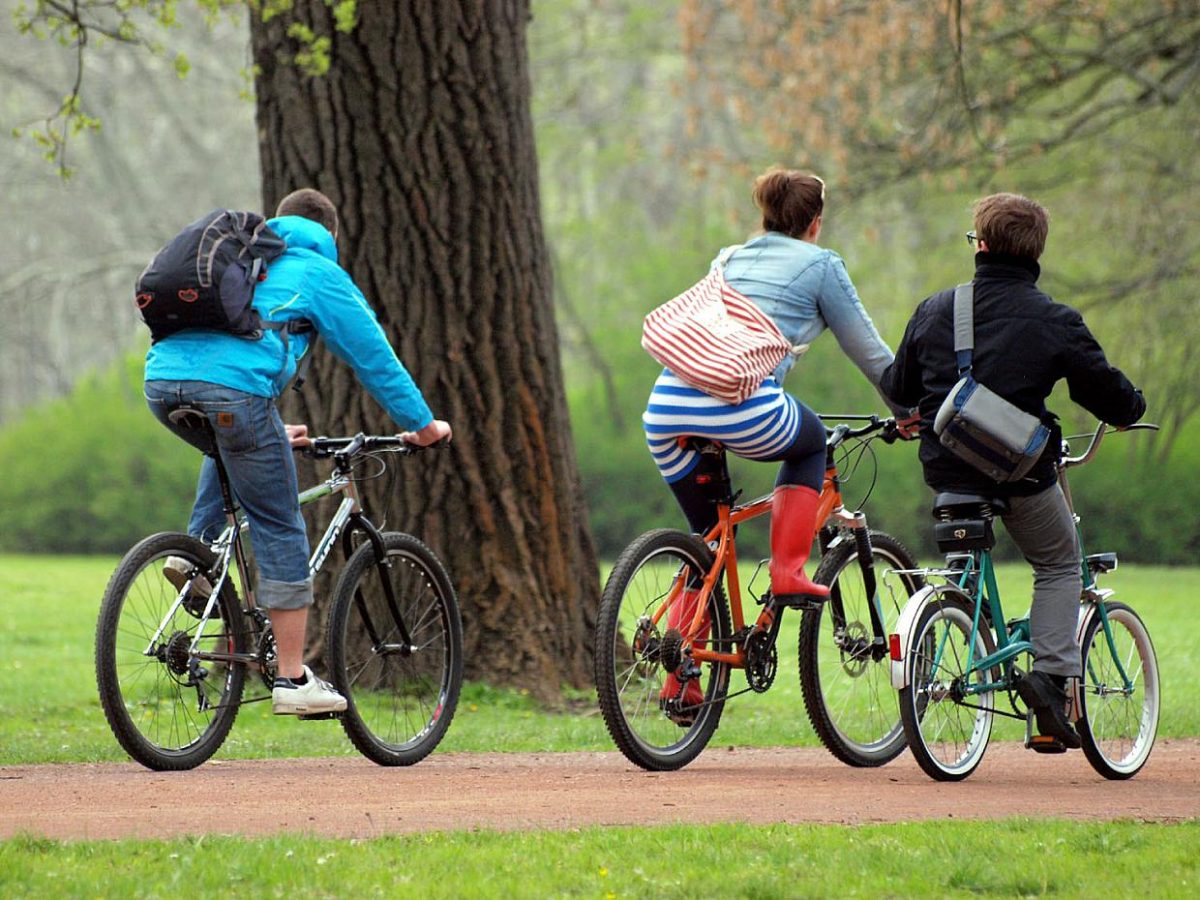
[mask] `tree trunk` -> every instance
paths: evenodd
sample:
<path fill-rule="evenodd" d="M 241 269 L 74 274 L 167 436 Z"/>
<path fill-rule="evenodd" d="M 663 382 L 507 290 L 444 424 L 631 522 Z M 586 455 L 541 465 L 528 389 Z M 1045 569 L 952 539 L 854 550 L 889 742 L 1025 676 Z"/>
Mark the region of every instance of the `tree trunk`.
<path fill-rule="evenodd" d="M 543 698 L 554 697 L 561 685 L 585 686 L 590 680 L 590 639 L 598 593 L 598 573 L 579 481 L 564 394 L 548 256 L 541 225 L 525 31 L 529 20 L 528 0 L 423 0 L 411 3 L 360 3 L 358 24 L 348 33 L 335 33 L 330 11 L 321 0 L 298 0 L 293 11 L 264 23 L 252 15 L 264 205 L 269 212 L 292 189 L 310 185 L 328 194 L 340 210 L 340 260 L 372 303 L 393 345 L 425 394 L 436 417 L 448 420 L 456 432 L 450 449 L 398 461 L 401 473 L 390 498 L 379 481 L 364 484 L 371 512 L 389 508 L 388 527 L 413 532 L 445 561 L 458 592 L 465 624 L 467 677 L 527 687 Z M 284 403 L 288 416 L 323 434 L 392 433 L 398 429 L 357 383 L 351 371 L 318 343 L 307 386 Z M 297 46 L 285 33 L 297 21 L 332 39 L 330 69 L 321 77 L 306 76 L 291 60 Z"/>

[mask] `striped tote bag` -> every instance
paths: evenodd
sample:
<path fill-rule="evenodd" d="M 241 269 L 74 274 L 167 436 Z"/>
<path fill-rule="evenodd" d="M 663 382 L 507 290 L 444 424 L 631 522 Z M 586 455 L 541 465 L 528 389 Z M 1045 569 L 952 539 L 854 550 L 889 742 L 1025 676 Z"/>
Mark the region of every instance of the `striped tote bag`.
<path fill-rule="evenodd" d="M 752 395 L 793 348 L 772 320 L 749 299 L 726 282 L 720 264 L 696 285 L 648 313 L 643 322 L 642 346 L 653 358 L 689 385 L 715 398 L 731 404 L 739 404 Z"/>

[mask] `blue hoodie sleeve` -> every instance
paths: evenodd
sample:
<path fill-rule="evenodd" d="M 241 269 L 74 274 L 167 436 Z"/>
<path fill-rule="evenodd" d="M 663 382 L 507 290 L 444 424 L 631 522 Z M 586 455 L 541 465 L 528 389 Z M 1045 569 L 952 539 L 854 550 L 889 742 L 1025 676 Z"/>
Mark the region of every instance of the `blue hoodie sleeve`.
<path fill-rule="evenodd" d="M 417 430 L 429 424 L 433 416 L 419 389 L 389 343 L 374 311 L 348 275 L 334 263 L 317 267 L 309 273 L 311 298 L 306 314 L 332 351 L 352 369 L 371 395 L 404 430 Z"/>

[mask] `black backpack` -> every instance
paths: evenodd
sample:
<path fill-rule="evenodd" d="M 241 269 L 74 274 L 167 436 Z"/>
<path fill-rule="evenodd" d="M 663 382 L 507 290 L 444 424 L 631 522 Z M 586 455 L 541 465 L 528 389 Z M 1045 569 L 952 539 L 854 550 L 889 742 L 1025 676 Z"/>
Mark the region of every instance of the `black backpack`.
<path fill-rule="evenodd" d="M 218 330 L 253 339 L 261 338 L 264 328 L 281 329 L 277 324 L 264 322 L 251 306 L 256 285 L 267 277 L 267 266 L 287 249 L 285 241 L 266 225 L 265 218 L 254 213 L 217 210 L 188 225 L 158 252 L 135 283 L 135 303 L 155 342 L 186 329 L 199 328 Z"/>

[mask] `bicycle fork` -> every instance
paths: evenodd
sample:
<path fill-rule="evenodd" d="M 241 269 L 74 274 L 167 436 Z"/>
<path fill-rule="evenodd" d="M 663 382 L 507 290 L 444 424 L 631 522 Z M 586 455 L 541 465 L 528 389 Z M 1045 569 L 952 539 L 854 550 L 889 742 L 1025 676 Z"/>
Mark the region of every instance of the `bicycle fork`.
<path fill-rule="evenodd" d="M 843 650 L 855 657 L 864 655 L 869 647 L 870 654 L 877 661 L 887 655 L 888 639 L 883 620 L 870 533 L 865 517 L 861 512 L 851 513 L 839 507 L 831 515 L 831 519 L 836 518 L 837 524 L 851 532 L 855 543 L 857 561 L 867 602 L 871 628 L 870 642 L 867 646 L 842 646 L 847 640 L 847 621 L 840 583 L 835 579 L 831 585 L 828 603 L 835 639 Z M 832 545 L 834 530 L 830 525 L 822 530 L 820 540 L 823 555 Z"/>

